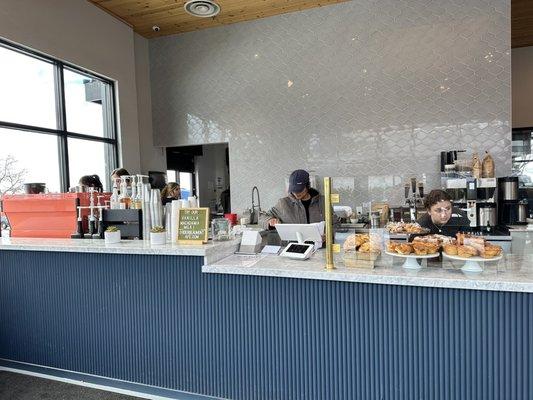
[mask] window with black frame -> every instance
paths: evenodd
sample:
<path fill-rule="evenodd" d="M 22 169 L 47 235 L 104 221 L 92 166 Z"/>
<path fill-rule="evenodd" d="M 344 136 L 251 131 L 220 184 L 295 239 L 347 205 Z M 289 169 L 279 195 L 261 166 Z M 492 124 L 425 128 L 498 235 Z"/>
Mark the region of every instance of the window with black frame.
<path fill-rule="evenodd" d="M 517 128 L 512 130 L 512 162 L 513 174 L 519 176 L 519 186 L 522 188 L 533 188 L 533 127 L 531 128 Z"/>
<path fill-rule="evenodd" d="M 109 174 L 117 165 L 118 152 L 113 82 L 81 69 L 13 44 L 0 40 L 0 194 L 22 192 L 22 183 L 33 182 L 44 182 L 50 192 L 66 192 L 72 186 L 77 186 L 80 176 L 96 174 L 101 178 L 105 189 L 110 190 Z"/>

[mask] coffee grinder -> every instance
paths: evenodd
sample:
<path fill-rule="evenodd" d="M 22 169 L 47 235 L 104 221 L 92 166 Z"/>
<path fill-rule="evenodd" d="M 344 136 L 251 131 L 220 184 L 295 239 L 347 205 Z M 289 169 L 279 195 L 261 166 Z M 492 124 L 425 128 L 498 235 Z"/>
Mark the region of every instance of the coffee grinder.
<path fill-rule="evenodd" d="M 477 208 L 477 183 L 475 178 L 467 178 L 466 181 L 466 205 L 467 217 L 470 223 L 470 227 L 478 227 Z"/>

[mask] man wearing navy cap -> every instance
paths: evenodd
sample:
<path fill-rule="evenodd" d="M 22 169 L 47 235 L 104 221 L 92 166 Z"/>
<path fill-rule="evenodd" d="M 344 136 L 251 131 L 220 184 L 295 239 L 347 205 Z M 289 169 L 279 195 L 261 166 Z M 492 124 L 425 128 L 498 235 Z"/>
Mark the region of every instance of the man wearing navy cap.
<path fill-rule="evenodd" d="M 268 213 L 262 217 L 260 223 L 264 229 L 270 229 L 279 223 L 296 224 L 303 224 L 320 222 L 325 220 L 324 209 L 324 197 L 315 189 L 310 187 L 309 173 L 304 170 L 300 169 L 292 172 L 289 178 L 288 196 L 280 199 L 276 205 L 270 209 Z"/>

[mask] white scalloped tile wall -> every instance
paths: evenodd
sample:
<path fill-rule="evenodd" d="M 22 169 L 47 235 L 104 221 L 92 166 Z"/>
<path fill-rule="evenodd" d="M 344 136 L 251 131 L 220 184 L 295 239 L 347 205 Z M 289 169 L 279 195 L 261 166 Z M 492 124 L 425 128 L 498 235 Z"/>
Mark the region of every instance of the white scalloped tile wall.
<path fill-rule="evenodd" d="M 233 210 L 240 212 L 251 204 L 251 187 L 259 186 L 263 208 L 269 207 L 283 194 L 287 175 L 295 168 L 312 169 L 318 177 L 331 176 L 344 204 L 353 205 L 371 200 L 398 203 L 403 199 L 403 182 L 412 175 L 426 180 L 428 187 L 439 187 L 439 151 L 461 148 L 474 151 L 490 150 L 496 160 L 497 175 L 507 175 L 511 171 L 510 95 L 510 0 L 355 0 L 346 3 L 190 33 L 150 40 L 150 51 L 154 134 L 155 145 L 168 146 L 229 142 Z"/>

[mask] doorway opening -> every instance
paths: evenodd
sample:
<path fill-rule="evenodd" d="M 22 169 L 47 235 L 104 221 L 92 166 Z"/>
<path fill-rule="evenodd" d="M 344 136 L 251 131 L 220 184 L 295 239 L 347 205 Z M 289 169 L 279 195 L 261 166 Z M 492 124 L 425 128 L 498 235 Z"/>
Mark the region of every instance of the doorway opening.
<path fill-rule="evenodd" d="M 230 195 L 229 150 L 227 142 L 219 144 L 209 144 L 190 146 L 170 147 L 166 149 L 167 155 L 167 176 L 168 182 L 176 182 L 180 184 L 181 198 L 186 199 L 190 196 L 196 196 L 200 207 L 209 207 L 213 216 L 231 212 Z"/>

